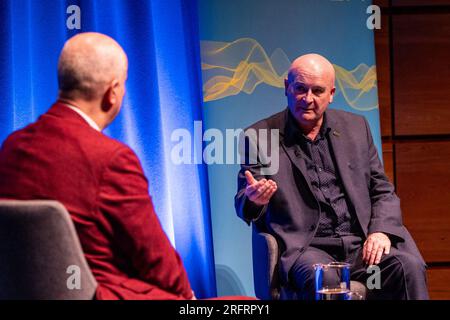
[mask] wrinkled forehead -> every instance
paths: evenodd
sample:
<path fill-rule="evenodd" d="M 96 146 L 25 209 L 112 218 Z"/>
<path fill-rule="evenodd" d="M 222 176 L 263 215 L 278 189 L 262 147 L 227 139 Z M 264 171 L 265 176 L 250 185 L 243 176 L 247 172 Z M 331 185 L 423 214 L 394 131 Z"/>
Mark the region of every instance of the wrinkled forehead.
<path fill-rule="evenodd" d="M 334 86 L 334 69 L 330 70 L 325 68 L 306 66 L 294 66 L 289 70 L 288 79 L 288 83 L 301 83 L 310 86 L 321 86 L 325 87 L 330 86 Z"/>

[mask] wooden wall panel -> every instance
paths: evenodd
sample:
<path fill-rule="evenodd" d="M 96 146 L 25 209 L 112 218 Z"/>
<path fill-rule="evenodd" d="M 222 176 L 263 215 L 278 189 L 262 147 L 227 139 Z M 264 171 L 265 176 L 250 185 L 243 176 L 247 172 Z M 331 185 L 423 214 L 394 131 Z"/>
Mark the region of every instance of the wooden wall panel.
<path fill-rule="evenodd" d="M 450 0 L 392 0 L 392 5 L 393 7 L 400 6 L 427 6 L 446 5 L 450 5 Z"/>
<path fill-rule="evenodd" d="M 383 157 L 383 163 L 385 172 L 391 182 L 394 183 L 394 170 L 393 149 L 393 143 L 391 142 L 384 142 L 382 143 Z"/>
<path fill-rule="evenodd" d="M 415 142 L 397 143 L 395 147 L 396 157 L 396 171 L 397 191 L 401 200 L 404 222 L 412 234 L 427 262 L 450 262 L 450 190 L 449 186 L 450 180 L 450 141 L 439 141 L 435 142 Z"/>
<path fill-rule="evenodd" d="M 389 20 L 388 16 L 382 15 L 381 24 L 381 29 L 375 29 L 376 67 L 377 65 L 377 81 L 379 103 L 381 134 L 384 138 L 392 135 L 391 108 L 391 100 L 390 87 L 391 83 L 390 78 L 390 58 L 389 35 Z"/>
<path fill-rule="evenodd" d="M 372 3 L 372 4 L 377 5 L 381 7 L 389 7 L 389 0 L 373 0 Z"/>
<path fill-rule="evenodd" d="M 450 139 L 450 100 L 447 96 L 450 86 L 450 0 L 374 0 L 373 3 L 382 7 L 382 30 L 375 30 L 375 38 L 381 133 L 383 137 L 383 159 L 386 173 L 392 182 L 395 174 L 396 190 L 401 199 L 404 222 L 414 237 L 427 263 L 432 265 L 428 270 L 428 284 L 431 299 L 450 299 Z"/>
<path fill-rule="evenodd" d="M 427 270 L 428 284 L 430 298 L 434 300 L 450 300 L 450 267 L 432 267 Z"/>
<path fill-rule="evenodd" d="M 398 15 L 393 15 L 393 38 L 394 42 L 393 53 L 394 79 L 395 127 L 395 135 L 417 135 L 450 134 L 450 100 L 448 94 L 450 86 L 450 14 Z"/>

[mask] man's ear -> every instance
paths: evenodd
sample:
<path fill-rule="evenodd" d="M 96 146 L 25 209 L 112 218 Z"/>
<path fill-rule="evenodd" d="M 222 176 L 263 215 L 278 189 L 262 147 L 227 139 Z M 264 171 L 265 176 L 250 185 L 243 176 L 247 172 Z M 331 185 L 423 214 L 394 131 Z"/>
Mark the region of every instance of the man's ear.
<path fill-rule="evenodd" d="M 287 93 L 289 85 L 288 79 L 284 79 L 285 92 L 285 96 L 287 96 Z"/>
<path fill-rule="evenodd" d="M 107 112 L 117 103 L 117 99 L 119 99 L 118 94 L 118 89 L 120 85 L 118 80 L 114 79 L 108 87 L 103 97 L 102 106 L 102 111 Z"/>
<path fill-rule="evenodd" d="M 329 103 L 332 103 L 336 89 L 337 88 L 333 87 L 330 92 L 330 96 Z"/>

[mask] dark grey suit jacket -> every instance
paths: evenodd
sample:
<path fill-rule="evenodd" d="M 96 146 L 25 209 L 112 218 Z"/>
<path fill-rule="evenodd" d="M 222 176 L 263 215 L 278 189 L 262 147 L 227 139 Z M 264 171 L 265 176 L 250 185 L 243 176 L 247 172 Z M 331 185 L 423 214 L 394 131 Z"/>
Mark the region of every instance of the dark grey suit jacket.
<path fill-rule="evenodd" d="M 264 165 L 259 156 L 256 164 L 242 164 L 238 177 L 238 191 L 235 197 L 235 206 L 237 214 L 249 224 L 253 222 L 276 237 L 281 250 L 280 265 L 281 279 L 283 283 L 287 283 L 289 270 L 309 245 L 318 227 L 320 211 L 320 205 L 313 192 L 308 176 L 305 161 L 293 140 L 292 131 L 292 122 L 289 110 L 285 110 L 254 124 L 247 129 L 279 129 L 279 171 L 272 175 L 261 175 L 261 169 Z M 403 225 L 399 199 L 385 174 L 372 138 L 368 123 L 364 117 L 343 111 L 328 109 L 325 113 L 327 123 L 331 129 L 330 134 L 331 145 L 335 156 L 339 173 L 348 199 L 355 212 L 364 236 L 374 232 L 382 232 L 389 235 L 394 246 L 401 250 L 409 251 L 416 256 L 425 264 L 410 234 Z M 244 171 L 250 170 L 256 179 L 269 178 L 277 182 L 278 188 L 267 206 L 261 207 L 254 206 L 245 195 L 246 181 Z M 261 140 L 257 142 L 251 139 L 249 144 L 260 144 Z M 246 158 L 250 150 L 246 148 Z M 270 140 L 268 143 L 270 151 Z"/>

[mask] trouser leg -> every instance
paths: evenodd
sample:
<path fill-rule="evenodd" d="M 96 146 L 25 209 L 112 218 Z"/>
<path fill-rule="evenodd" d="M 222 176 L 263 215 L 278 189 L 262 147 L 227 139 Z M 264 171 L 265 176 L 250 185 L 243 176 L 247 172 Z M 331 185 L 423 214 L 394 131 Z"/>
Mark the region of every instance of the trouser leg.
<path fill-rule="evenodd" d="M 384 299 L 407 300 L 425 300 L 429 299 L 426 278 L 426 269 L 422 262 L 416 257 L 410 253 L 398 250 L 392 246 L 389 255 L 384 255 L 377 267 L 379 267 L 379 283 L 377 280 L 376 267 L 368 274 L 367 269 L 362 260 L 362 246 L 358 251 L 358 255 L 353 266 L 352 271 L 353 277 L 357 280 L 365 283 L 369 288 L 368 299 Z M 378 282 L 380 285 L 379 288 L 376 288 Z"/>
<path fill-rule="evenodd" d="M 297 292 L 298 299 L 305 300 L 315 300 L 315 271 L 313 265 L 319 263 L 323 263 L 325 264 L 336 261 L 331 255 L 324 251 L 314 247 L 309 247 L 296 261 L 291 269 L 290 274 L 291 281 L 294 287 Z"/>

